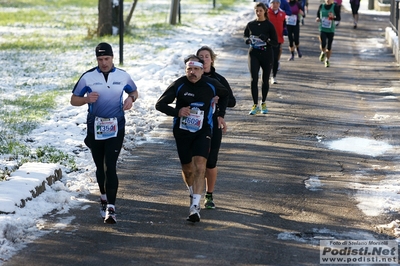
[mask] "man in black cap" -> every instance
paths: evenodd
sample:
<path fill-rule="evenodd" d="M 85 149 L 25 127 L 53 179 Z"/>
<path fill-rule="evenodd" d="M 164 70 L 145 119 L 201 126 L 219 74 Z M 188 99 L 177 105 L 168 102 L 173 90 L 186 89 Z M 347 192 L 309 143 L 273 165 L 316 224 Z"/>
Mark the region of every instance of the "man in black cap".
<path fill-rule="evenodd" d="M 87 130 L 87 135 L 84 141 L 86 145 L 90 148 L 94 162 L 96 166 L 96 178 L 101 194 L 100 198 L 101 206 L 100 212 L 104 223 L 116 224 L 115 204 L 118 187 L 118 178 L 116 172 L 116 167 L 117 161 L 122 145 L 125 133 L 125 122 L 124 111 L 131 109 L 133 102 L 135 102 L 138 96 L 137 88 L 134 82 L 128 73 L 114 66 L 113 61 L 113 50 L 109 43 L 99 43 L 95 49 L 98 66 L 86 71 L 80 78 L 73 89 L 71 99 L 71 105 L 76 106 L 81 106 L 88 103 Z M 124 92 L 129 96 L 122 102 Z"/>

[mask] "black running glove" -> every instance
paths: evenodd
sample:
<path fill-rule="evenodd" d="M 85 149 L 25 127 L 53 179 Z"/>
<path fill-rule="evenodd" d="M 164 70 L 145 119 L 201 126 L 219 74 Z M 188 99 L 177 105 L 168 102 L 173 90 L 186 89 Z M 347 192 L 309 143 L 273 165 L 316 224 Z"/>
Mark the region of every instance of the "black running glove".
<path fill-rule="evenodd" d="M 260 34 L 259 37 L 261 40 L 265 41 L 269 38 L 264 34 Z"/>

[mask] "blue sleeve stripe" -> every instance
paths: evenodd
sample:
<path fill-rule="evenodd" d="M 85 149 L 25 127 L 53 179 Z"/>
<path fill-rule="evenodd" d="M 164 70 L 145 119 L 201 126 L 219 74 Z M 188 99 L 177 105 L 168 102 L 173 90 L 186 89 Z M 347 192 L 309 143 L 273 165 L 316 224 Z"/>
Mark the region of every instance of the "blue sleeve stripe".
<path fill-rule="evenodd" d="M 216 89 L 213 84 L 209 83 L 206 83 L 211 87 L 212 91 L 213 89 L 214 95 L 216 95 Z"/>
<path fill-rule="evenodd" d="M 213 127 L 213 108 L 209 108 L 209 111 L 207 117 L 208 115 L 208 123 L 212 131 Z M 210 103 L 210 106 L 212 106 L 213 98 Z"/>
<path fill-rule="evenodd" d="M 81 91 L 79 95 L 78 96 L 82 97 L 87 93 L 91 93 L 92 91 L 92 90 L 89 86 L 85 86 Z"/>
<path fill-rule="evenodd" d="M 183 86 L 185 84 L 182 84 L 177 88 L 176 93 L 176 97 L 178 94 L 178 93 Z"/>

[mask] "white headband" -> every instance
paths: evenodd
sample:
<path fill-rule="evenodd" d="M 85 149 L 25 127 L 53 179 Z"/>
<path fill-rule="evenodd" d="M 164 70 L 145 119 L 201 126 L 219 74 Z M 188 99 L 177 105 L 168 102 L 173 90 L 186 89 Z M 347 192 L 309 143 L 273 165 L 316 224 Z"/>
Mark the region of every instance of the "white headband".
<path fill-rule="evenodd" d="M 187 67 L 196 66 L 202 68 L 203 68 L 203 64 L 201 62 L 195 61 L 188 61 L 186 64 Z"/>

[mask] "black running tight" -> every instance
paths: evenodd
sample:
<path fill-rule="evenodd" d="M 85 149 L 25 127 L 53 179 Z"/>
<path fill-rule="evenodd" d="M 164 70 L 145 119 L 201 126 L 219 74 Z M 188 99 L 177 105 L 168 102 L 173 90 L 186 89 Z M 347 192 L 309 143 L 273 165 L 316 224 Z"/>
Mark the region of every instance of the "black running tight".
<path fill-rule="evenodd" d="M 273 52 L 271 46 L 265 50 L 251 49 L 248 55 L 248 63 L 251 76 L 251 91 L 253 102 L 254 104 L 258 104 L 258 83 L 260 67 L 262 70 L 262 85 L 261 89 L 262 93 L 262 102 L 265 102 L 266 100 L 269 89 L 269 79 L 272 67 L 273 61 Z"/>
<path fill-rule="evenodd" d="M 281 44 L 277 44 L 279 45 L 275 47 L 273 47 L 273 64 L 272 71 L 273 77 L 276 77 L 278 71 L 279 63 L 279 55 L 281 51 Z"/>
<path fill-rule="evenodd" d="M 293 25 L 287 25 L 288 34 L 289 46 L 290 47 L 292 48 L 294 45 L 299 46 L 300 41 L 299 43 L 300 27 L 299 22 L 296 23 L 298 24 L 291 26 Z"/>
<path fill-rule="evenodd" d="M 88 134 L 85 140 L 86 145 L 91 149 L 92 156 L 96 167 L 96 177 L 97 181 L 101 194 L 107 194 L 107 200 L 109 204 L 115 204 L 118 187 L 119 183 L 118 178 L 116 171 L 117 160 L 121 150 L 124 138 L 125 133 L 124 128 L 118 131 L 117 137 L 112 138 L 105 140 L 95 140 L 93 132 Z"/>
<path fill-rule="evenodd" d="M 320 34 L 320 40 L 321 48 L 325 48 L 329 51 L 331 51 L 332 47 L 332 45 L 334 37 L 334 32 L 325 32 L 321 31 Z"/>

